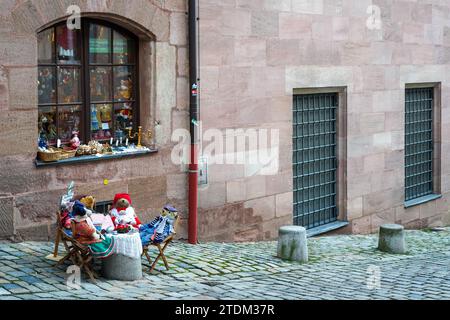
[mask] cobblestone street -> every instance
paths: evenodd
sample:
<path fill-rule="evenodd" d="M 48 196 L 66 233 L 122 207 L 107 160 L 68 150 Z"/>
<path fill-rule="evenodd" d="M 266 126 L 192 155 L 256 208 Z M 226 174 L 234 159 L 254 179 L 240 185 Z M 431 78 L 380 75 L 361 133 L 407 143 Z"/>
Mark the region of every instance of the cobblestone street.
<path fill-rule="evenodd" d="M 161 262 L 154 274 L 148 274 L 148 265 L 144 263 L 144 279 L 132 282 L 108 281 L 102 278 L 93 284 L 84 279 L 79 290 L 68 289 L 66 285 L 66 265 L 55 269 L 54 262 L 44 258 L 52 252 L 53 244 L 34 242 L 16 243 L 0 242 L 0 299 L 229 299 L 450 299 L 450 227 L 442 231 L 407 231 L 406 236 L 408 251 L 406 255 L 392 255 L 376 251 L 377 235 L 332 236 L 308 239 L 310 262 L 303 265 L 281 261 L 275 257 L 276 242 L 220 244 L 212 243 L 193 246 L 179 242 L 173 244 L 166 251 L 171 267 L 171 271 L 165 271 Z M 378 284 L 373 277 L 379 272 L 381 277 Z"/>

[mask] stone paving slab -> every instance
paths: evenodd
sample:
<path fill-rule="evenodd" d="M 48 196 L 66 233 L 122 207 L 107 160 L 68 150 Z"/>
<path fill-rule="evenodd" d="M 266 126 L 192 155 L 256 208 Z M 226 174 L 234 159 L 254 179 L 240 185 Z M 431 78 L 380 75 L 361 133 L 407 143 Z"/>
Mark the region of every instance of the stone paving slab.
<path fill-rule="evenodd" d="M 100 279 L 94 284 L 83 277 L 80 290 L 68 288 L 66 281 L 68 264 L 56 268 L 54 262 L 44 258 L 53 251 L 53 244 L 45 242 L 30 242 L 18 243 L 0 242 L 0 299 L 140 299 L 144 300 L 161 299 L 349 299 L 450 299 L 450 227 L 440 232 L 418 231 L 406 231 L 407 253 L 402 255 L 394 255 L 376 251 L 377 235 L 347 235 L 312 238 L 308 240 L 310 262 L 306 264 L 290 263 L 276 258 L 276 242 L 241 243 L 208 243 L 194 246 L 180 242 L 173 243 L 166 251 L 171 270 L 166 271 L 161 263 L 153 274 L 149 274 L 149 263 L 143 259 L 144 278 L 138 281 L 128 282 Z"/>

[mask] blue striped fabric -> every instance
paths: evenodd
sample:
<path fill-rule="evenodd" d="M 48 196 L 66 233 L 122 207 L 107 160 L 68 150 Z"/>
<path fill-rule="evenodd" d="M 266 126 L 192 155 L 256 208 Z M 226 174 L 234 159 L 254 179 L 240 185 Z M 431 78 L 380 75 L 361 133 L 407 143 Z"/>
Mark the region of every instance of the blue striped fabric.
<path fill-rule="evenodd" d="M 144 225 L 140 228 L 140 235 L 143 246 L 153 243 L 160 243 L 170 235 L 173 231 L 173 220 L 169 219 L 165 219 L 161 216 L 158 216 L 149 223 Z M 158 232 L 157 229 L 160 229 L 162 223 L 165 224 L 162 232 Z M 155 236 L 153 240 L 151 239 L 154 234 Z"/>

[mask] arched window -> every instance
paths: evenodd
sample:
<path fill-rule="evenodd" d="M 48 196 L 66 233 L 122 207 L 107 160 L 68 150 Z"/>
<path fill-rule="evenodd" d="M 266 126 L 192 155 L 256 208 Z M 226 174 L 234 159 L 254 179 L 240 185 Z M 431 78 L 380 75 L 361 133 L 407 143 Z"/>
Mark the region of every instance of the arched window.
<path fill-rule="evenodd" d="M 38 39 L 38 124 L 40 137 L 45 137 L 50 145 L 55 145 L 59 138 L 64 145 L 68 143 L 74 131 L 78 131 L 80 138 L 84 144 L 91 140 L 106 141 L 118 137 L 128 128 L 136 129 L 138 122 L 138 104 L 137 49 L 138 41 L 136 37 L 124 29 L 103 21 L 83 19 L 80 30 L 72 30 L 68 29 L 65 22 L 53 26 L 39 33 Z"/>

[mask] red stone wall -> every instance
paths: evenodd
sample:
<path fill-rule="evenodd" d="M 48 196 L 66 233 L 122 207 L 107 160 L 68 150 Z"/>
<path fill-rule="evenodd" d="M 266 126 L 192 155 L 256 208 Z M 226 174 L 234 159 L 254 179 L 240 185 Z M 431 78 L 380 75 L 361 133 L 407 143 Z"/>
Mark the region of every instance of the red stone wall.
<path fill-rule="evenodd" d="M 156 215 L 164 204 L 171 203 L 180 210 L 183 218 L 179 234 L 181 238 L 185 238 L 185 220 L 187 216 L 186 183 L 186 174 L 171 162 L 170 155 L 173 144 L 169 138 L 173 127 L 187 128 L 188 92 L 186 88 L 188 79 L 187 32 L 187 6 L 185 0 L 137 0 L 91 1 L 83 0 L 65 1 L 43 0 L 2 0 L 0 6 L 0 177 L 3 182 L 0 186 L 0 238 L 31 239 L 47 240 L 52 238 L 55 213 L 58 207 L 58 200 L 70 181 L 75 181 L 76 194 L 93 194 L 99 201 L 112 199 L 116 192 L 129 192 L 139 215 L 146 222 Z M 64 18 L 68 5 L 79 5 L 82 15 L 105 18 L 135 32 L 141 39 L 141 107 L 141 121 L 145 128 L 153 127 L 159 152 L 147 156 L 106 161 L 40 168 L 36 168 L 33 162 L 36 155 L 38 134 L 37 123 L 37 49 L 36 34 L 38 30 Z M 104 179 L 110 180 L 108 186 L 103 184 Z M 159 120 L 160 126 L 152 125 Z"/>

